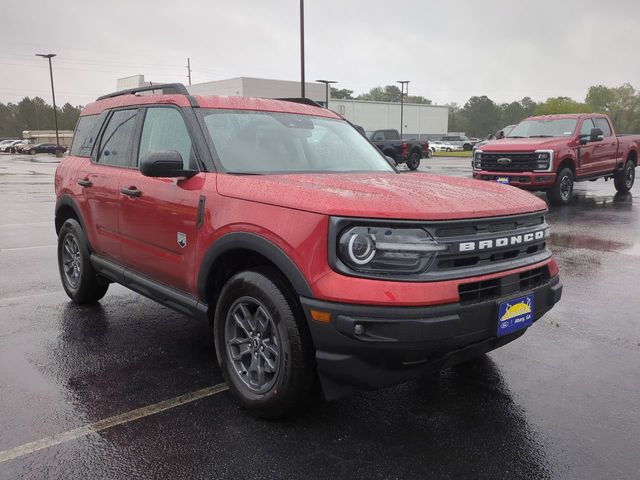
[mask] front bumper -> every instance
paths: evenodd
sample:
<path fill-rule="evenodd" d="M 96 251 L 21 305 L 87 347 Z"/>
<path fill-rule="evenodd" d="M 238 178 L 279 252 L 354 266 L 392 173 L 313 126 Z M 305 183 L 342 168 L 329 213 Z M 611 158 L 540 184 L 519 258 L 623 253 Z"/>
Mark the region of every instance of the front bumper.
<path fill-rule="evenodd" d="M 426 307 L 406 307 L 368 306 L 328 302 L 302 297 L 301 302 L 306 315 L 316 350 L 316 361 L 325 395 L 328 399 L 337 398 L 353 388 L 375 389 L 407 381 L 426 373 L 432 372 L 467 360 L 497 348 L 521 336 L 527 330 L 522 330 L 503 337 L 497 337 L 498 309 L 501 302 L 521 296 L 524 292 L 516 292 L 505 297 L 469 304 L 459 303 Z M 535 293 L 534 321 L 538 320 L 561 299 L 562 286 L 557 275 L 546 283 L 529 291 Z M 331 322 L 323 323 L 311 319 L 311 310 L 331 313 Z"/>
<path fill-rule="evenodd" d="M 500 177 L 509 177 L 509 184 L 524 189 L 537 190 L 550 188 L 555 184 L 556 176 L 556 172 L 499 172 L 479 170 L 473 170 L 473 178 L 478 180 L 495 181 Z"/>

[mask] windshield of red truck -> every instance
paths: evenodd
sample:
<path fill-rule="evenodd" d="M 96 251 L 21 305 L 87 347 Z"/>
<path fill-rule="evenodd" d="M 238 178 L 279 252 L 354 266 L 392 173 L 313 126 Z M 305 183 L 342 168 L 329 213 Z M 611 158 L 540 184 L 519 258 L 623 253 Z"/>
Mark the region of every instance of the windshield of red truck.
<path fill-rule="evenodd" d="M 272 112 L 203 109 L 204 121 L 222 166 L 229 173 L 336 172 L 395 172 L 391 166 L 375 147 L 370 144 L 360 133 L 349 124 L 342 120 L 304 115 Z"/>
<path fill-rule="evenodd" d="M 569 137 L 573 135 L 577 124 L 577 119 L 566 118 L 564 119 L 529 119 L 521 122 L 506 136 L 509 138 L 521 138 L 544 137 Z"/>

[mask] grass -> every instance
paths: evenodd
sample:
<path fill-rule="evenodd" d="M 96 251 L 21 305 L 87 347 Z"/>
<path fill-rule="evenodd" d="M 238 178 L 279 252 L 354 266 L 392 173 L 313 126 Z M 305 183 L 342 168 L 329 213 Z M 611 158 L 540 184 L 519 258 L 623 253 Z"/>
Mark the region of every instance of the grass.
<path fill-rule="evenodd" d="M 433 155 L 435 157 L 466 157 L 471 158 L 472 151 L 460 151 L 454 152 L 456 151 L 453 152 L 434 152 Z"/>

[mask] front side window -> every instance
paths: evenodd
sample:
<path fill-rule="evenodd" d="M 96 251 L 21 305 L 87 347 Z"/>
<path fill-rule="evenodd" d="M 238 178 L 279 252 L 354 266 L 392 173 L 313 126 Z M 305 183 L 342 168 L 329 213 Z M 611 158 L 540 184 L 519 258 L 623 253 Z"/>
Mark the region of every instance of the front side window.
<path fill-rule="evenodd" d="M 604 138 L 605 137 L 610 136 L 612 133 L 611 128 L 607 119 L 602 117 L 598 118 L 594 118 L 596 126 L 602 130 Z"/>
<path fill-rule="evenodd" d="M 133 139 L 137 110 L 121 110 L 113 112 L 105 129 L 101 139 L 100 146 L 97 158 L 98 163 L 116 166 L 129 166 L 131 161 Z"/>
<path fill-rule="evenodd" d="M 569 137 L 573 135 L 577 125 L 577 119 L 573 118 L 557 119 L 534 119 L 524 120 L 517 125 L 508 135 L 509 138 L 554 137 Z"/>
<path fill-rule="evenodd" d="M 138 155 L 138 163 L 148 153 L 154 151 L 177 151 L 182 156 L 184 169 L 186 170 L 190 168 L 192 157 L 192 143 L 186 125 L 182 116 L 177 109 L 169 107 L 155 107 L 147 109 L 144 121 Z"/>
<path fill-rule="evenodd" d="M 371 145 L 356 129 L 343 120 L 286 113 L 211 109 L 203 111 L 206 126 L 223 168 L 228 172 L 237 173 L 331 172 L 395 172 L 376 148 Z"/>
<path fill-rule="evenodd" d="M 591 131 L 594 127 L 595 129 L 593 121 L 590 119 L 585 119 L 581 127 L 580 134 L 581 137 L 586 137 L 590 136 L 591 132 Z"/>

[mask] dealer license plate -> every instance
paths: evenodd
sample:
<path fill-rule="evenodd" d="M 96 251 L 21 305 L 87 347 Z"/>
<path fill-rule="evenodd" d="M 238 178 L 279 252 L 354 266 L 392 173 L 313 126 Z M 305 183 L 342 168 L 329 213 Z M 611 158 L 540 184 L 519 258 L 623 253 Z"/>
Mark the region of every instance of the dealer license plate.
<path fill-rule="evenodd" d="M 507 184 L 507 186 L 510 182 L 510 178 L 508 177 L 496 177 L 496 181 L 499 183 L 503 184 Z"/>
<path fill-rule="evenodd" d="M 534 307 L 534 294 L 529 294 L 524 296 L 506 301 L 501 303 L 499 307 L 498 318 L 498 325 L 497 336 L 500 337 L 528 327 L 533 323 Z"/>

